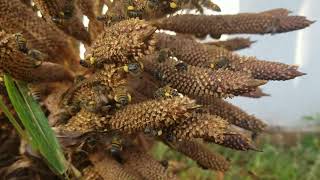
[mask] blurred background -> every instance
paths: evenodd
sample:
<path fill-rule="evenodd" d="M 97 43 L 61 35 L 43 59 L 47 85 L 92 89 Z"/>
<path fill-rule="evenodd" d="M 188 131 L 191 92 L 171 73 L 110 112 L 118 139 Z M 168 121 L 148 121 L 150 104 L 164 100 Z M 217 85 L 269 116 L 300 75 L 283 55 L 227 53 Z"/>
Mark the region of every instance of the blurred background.
<path fill-rule="evenodd" d="M 244 55 L 255 56 L 260 59 L 277 61 L 289 64 L 294 64 L 299 65 L 301 71 L 307 73 L 307 75 L 285 82 L 271 82 L 261 88 L 266 92 L 272 96 L 266 97 L 260 99 L 236 98 L 232 99 L 231 102 L 267 121 L 270 125 L 279 126 L 301 130 L 312 130 L 314 126 L 310 126 L 313 122 L 307 122 L 304 120 L 313 117 L 319 120 L 320 104 L 320 96 L 316 95 L 320 87 L 320 70 L 319 72 L 320 63 L 318 55 L 320 38 L 320 23 L 315 23 L 311 26 L 303 30 L 288 33 L 273 35 L 266 35 L 262 36 L 258 35 L 250 36 L 251 40 L 258 41 L 250 48 L 237 52 Z M 320 17 L 319 9 L 320 5 L 320 0 L 261 0 L 257 1 L 251 0 L 215 0 L 214 2 L 220 5 L 223 13 L 228 14 L 232 14 L 240 12 L 257 12 L 279 7 L 286 8 L 292 11 L 292 14 L 297 14 L 306 16 L 312 20 L 318 20 Z M 249 37 L 247 34 L 242 36 Z"/>

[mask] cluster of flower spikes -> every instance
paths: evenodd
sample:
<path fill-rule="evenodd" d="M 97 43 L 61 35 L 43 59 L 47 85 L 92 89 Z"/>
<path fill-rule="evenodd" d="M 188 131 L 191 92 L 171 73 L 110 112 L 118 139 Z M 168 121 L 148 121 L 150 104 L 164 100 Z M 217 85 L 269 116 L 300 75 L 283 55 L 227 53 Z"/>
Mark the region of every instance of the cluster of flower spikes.
<path fill-rule="evenodd" d="M 196 38 L 208 35 L 216 39 L 223 34 L 272 34 L 292 31 L 308 27 L 312 22 L 301 16 L 291 16 L 287 9 L 276 9 L 259 13 L 242 13 L 234 15 L 193 15 L 189 14 L 171 15 L 182 9 L 197 9 L 201 14 L 203 7 L 217 11 L 221 9 L 209 0 L 146 0 L 82 1 L 69 1 L 65 7 L 59 0 L 42 1 L 38 0 L 34 2 L 44 17 L 41 21 L 27 1 L 23 3 L 18 0 L 5 0 L 0 3 L 0 26 L 2 30 L 0 45 L 0 69 L 18 79 L 31 82 L 58 81 L 66 73 L 68 78 L 72 74 L 60 65 L 78 62 L 69 35 L 88 44 L 85 59 L 80 62 L 92 74 L 78 77 L 74 84 L 65 92 L 61 98 L 57 112 L 59 120 L 56 126 L 65 136 L 79 140 L 80 147 L 86 150 L 87 163 L 79 163 L 74 156 L 70 161 L 82 172 L 84 179 L 173 179 L 177 178 L 163 165 L 146 153 L 155 141 L 160 141 L 197 162 L 200 167 L 219 171 L 229 170 L 229 162 L 206 147 L 204 143 L 213 143 L 237 150 L 247 151 L 257 149 L 250 137 L 232 126 L 235 125 L 251 132 L 255 135 L 263 131 L 266 126 L 262 121 L 224 100 L 229 97 L 244 96 L 257 98 L 265 95 L 259 87 L 269 80 L 288 80 L 303 75 L 295 66 L 260 60 L 254 57 L 247 57 L 238 55 L 232 51 L 248 47 L 253 43 L 247 39 L 237 39 L 207 43 L 200 43 Z M 90 18 L 89 29 L 90 38 L 79 23 L 76 15 L 79 10 Z M 156 32 L 157 29 L 176 31 L 176 36 Z M 59 71 L 48 68 L 45 73 L 41 68 L 45 68 L 49 60 Z M 99 17 L 104 2 L 108 7 L 107 13 Z M 40 59 L 43 63 L 38 64 L 40 52 L 47 55 Z M 79 29 L 80 35 L 75 31 L 73 25 Z M 45 75 L 55 74 L 54 78 Z M 77 74 L 83 73 L 81 68 Z M 20 9 L 19 13 L 13 9 Z M 26 40 L 24 41 L 19 32 Z"/>

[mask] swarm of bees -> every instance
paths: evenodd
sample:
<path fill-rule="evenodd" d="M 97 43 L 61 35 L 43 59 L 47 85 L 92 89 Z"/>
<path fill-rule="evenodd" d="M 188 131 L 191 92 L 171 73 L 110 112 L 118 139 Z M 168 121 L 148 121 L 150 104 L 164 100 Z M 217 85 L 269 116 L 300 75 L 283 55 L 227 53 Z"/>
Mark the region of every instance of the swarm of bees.
<path fill-rule="evenodd" d="M 242 13 L 234 15 L 203 15 L 203 8 L 221 12 L 220 6 L 208 0 L 33 0 L 34 4 L 30 1 L 10 0 L 1 0 L 0 5 L 0 70 L 18 80 L 27 81 L 30 86 L 30 94 L 46 109 L 49 121 L 53 126 L 71 164 L 81 172 L 82 179 L 178 179 L 175 172 L 171 172 L 167 165 L 156 160 L 147 153 L 156 142 L 160 142 L 194 160 L 201 168 L 225 172 L 229 169 L 229 161 L 207 148 L 206 144 L 216 144 L 239 151 L 259 150 L 254 143 L 255 138 L 266 128 L 266 123 L 224 100 L 238 95 L 257 99 L 267 95 L 259 87 L 270 81 L 288 80 L 304 75 L 296 66 L 263 60 L 257 58 L 238 55 L 234 51 L 250 47 L 253 42 L 249 39 L 237 38 L 224 41 L 215 40 L 211 42 L 202 43 L 199 39 L 208 35 L 218 40 L 222 34 L 272 34 L 288 32 L 305 28 L 314 23 L 301 16 L 291 16 L 287 9 L 277 9 L 256 13 Z M 29 178 L 44 177 L 48 174 L 35 172 L 33 166 L 23 168 L 31 173 L 23 174 Z M 78 56 L 80 40 L 86 45 L 86 51 L 83 60 Z M 6 178 L 20 174 L 16 171 L 4 169 L 0 171 Z M 179 14 L 180 10 L 196 9 L 199 14 Z M 89 28 L 85 28 L 81 21 L 84 13 L 89 19 Z M 177 35 L 170 35 L 156 30 L 173 30 Z M 1 95 L 6 97 L 3 81 L 1 81 Z M 102 14 L 103 5 L 108 7 L 107 13 Z M 0 123 L 7 120 L 2 115 Z M 1 130 L 1 134 L 8 132 Z"/>

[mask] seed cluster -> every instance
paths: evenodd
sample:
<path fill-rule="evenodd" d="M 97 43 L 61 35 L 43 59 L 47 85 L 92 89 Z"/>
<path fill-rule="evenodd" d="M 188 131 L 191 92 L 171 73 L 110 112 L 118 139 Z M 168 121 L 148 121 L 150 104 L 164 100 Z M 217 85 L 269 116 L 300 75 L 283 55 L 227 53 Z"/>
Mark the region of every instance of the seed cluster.
<path fill-rule="evenodd" d="M 197 162 L 201 168 L 227 172 L 230 163 L 219 155 L 208 149 L 205 144 L 210 143 L 241 151 L 258 150 L 254 142 L 255 137 L 266 129 L 266 124 L 256 117 L 228 102 L 224 99 L 239 96 L 254 98 L 267 96 L 260 87 L 269 81 L 288 80 L 304 75 L 296 66 L 239 55 L 234 51 L 252 46 L 250 39 L 236 38 L 225 41 L 202 42 L 198 40 L 208 35 L 217 39 L 223 34 L 273 34 L 302 29 L 313 23 L 302 16 L 292 16 L 288 10 L 279 8 L 258 13 L 243 13 L 232 15 L 203 15 L 203 7 L 216 11 L 221 11 L 220 7 L 209 0 L 76 0 L 34 0 L 35 7 L 29 1 L 11 0 L 2 0 L 0 4 L 0 68 L 2 72 L 10 75 L 16 79 L 30 82 L 31 95 L 37 98 L 46 111 L 47 115 L 68 155 L 69 161 L 82 173 L 83 179 L 178 179 L 166 164 L 159 162 L 147 153 L 155 142 L 159 141 Z M 84 42 L 86 47 L 85 58 L 81 59 L 75 52 L 79 51 L 78 41 Z M 196 9 L 201 14 L 171 14 L 186 9 Z M 81 22 L 83 12 L 89 19 L 88 31 Z M 174 30 L 177 35 L 170 35 L 157 30 Z M 4 85 L 1 83 L 1 94 L 6 97 Z M 44 18 L 38 17 L 35 11 L 36 6 Z M 102 6 L 107 5 L 108 11 L 103 15 Z M 30 175 L 29 179 L 35 179 L 43 175 Z M 42 91 L 33 92 L 31 87 L 36 87 Z"/>

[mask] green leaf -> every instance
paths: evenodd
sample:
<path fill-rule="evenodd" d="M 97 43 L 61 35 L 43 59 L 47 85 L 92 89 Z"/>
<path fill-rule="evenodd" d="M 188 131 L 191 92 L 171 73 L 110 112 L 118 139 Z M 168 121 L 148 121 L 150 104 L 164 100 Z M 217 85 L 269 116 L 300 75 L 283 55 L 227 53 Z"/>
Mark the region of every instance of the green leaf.
<path fill-rule="evenodd" d="M 23 138 L 27 140 L 29 140 L 26 138 L 28 138 L 26 134 L 22 128 L 14 117 L 5 104 L 3 100 L 3 98 L 0 94 L 0 107 L 1 109 L 8 118 L 8 119 L 13 126 L 14 126 L 21 138 Z"/>
<path fill-rule="evenodd" d="M 46 160 L 51 168 L 57 173 L 61 175 L 67 171 L 67 161 L 66 161 L 61 148 L 55 135 L 50 126 L 46 117 L 38 103 L 28 94 L 27 84 L 23 82 L 19 82 L 18 81 L 16 85 L 14 81 L 9 75 L 5 75 L 4 78 L 9 97 L 25 129 L 30 137 L 32 146 L 37 149 Z"/>

